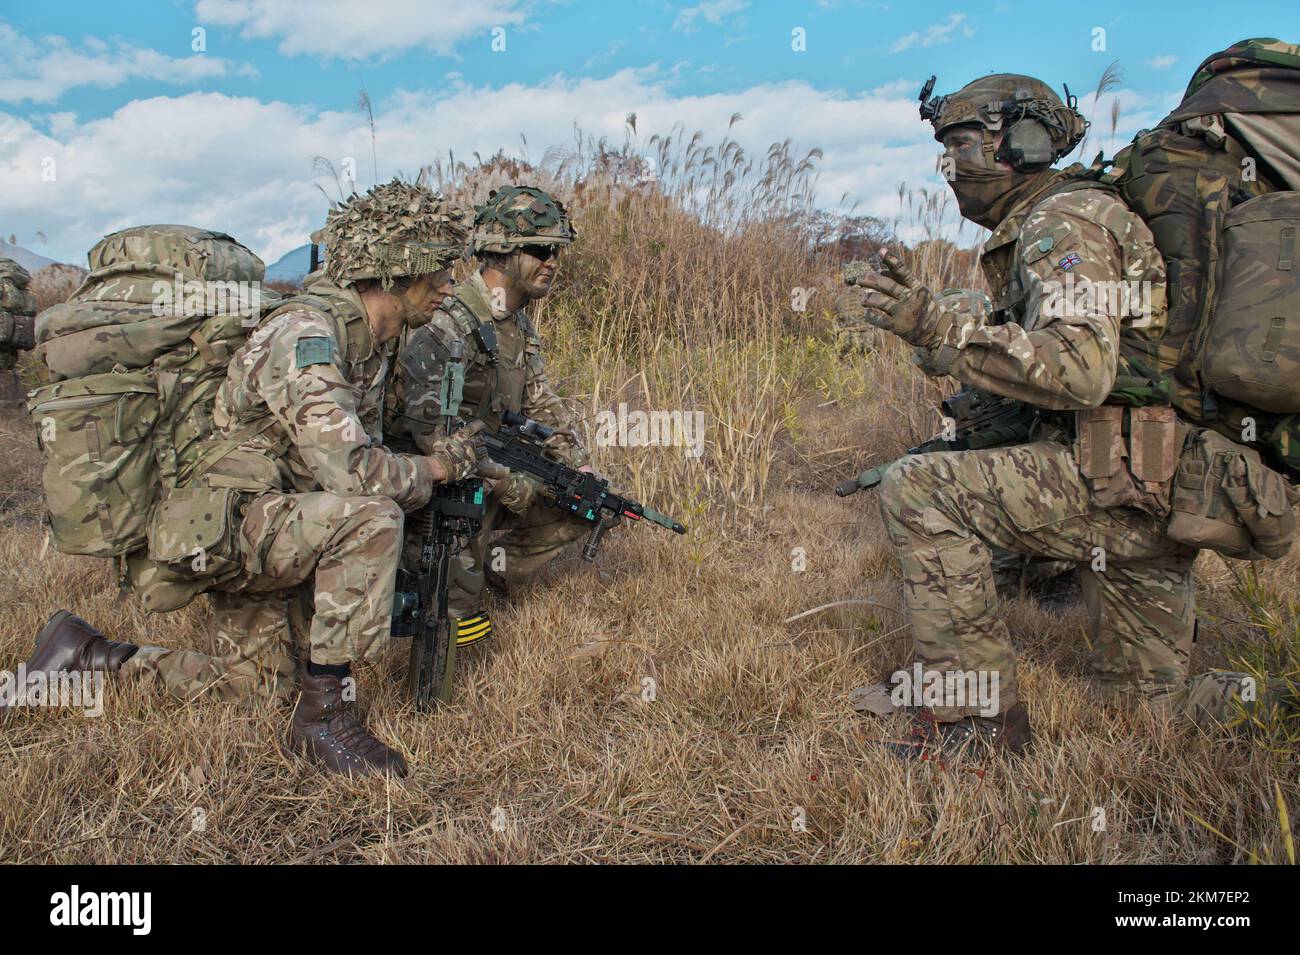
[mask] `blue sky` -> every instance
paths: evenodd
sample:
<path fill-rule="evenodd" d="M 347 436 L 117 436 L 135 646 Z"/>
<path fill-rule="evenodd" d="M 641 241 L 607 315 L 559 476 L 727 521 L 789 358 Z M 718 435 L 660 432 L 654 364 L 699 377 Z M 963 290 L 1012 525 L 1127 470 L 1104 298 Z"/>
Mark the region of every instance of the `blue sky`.
<path fill-rule="evenodd" d="M 1243 36 L 1272 35 L 1300 42 L 1300 14 L 1294 1 L 1239 4 L 1227 18 L 1222 3 L 1002 2 L 976 7 L 945 3 L 771 3 L 713 0 L 700 3 L 482 0 L 472 5 L 434 0 L 373 0 L 345 3 L 274 0 L 210 0 L 108 4 L 78 1 L 0 6 L 0 189 L 0 231 L 40 253 L 75 262 L 101 233 L 142 221 L 180 220 L 226 228 L 271 259 L 298 244 L 325 212 L 310 157 L 361 154 L 360 185 L 370 184 L 369 147 L 355 102 L 364 85 L 378 114 L 380 178 L 447 153 L 518 151 L 522 132 L 535 159 L 547 145 L 568 141 L 574 122 L 593 133 L 622 138 L 622 116 L 637 109 L 642 133 L 665 131 L 678 119 L 716 141 L 734 110 L 746 117 L 733 131 L 752 153 L 781 138 L 825 150 L 819 198 L 830 207 L 846 192 L 861 210 L 888 217 L 897 205 L 897 184 L 929 182 L 936 148 L 912 105 L 921 81 L 937 72 L 942 93 L 988 71 L 1026 72 L 1085 95 L 1111 60 L 1122 68 L 1120 141 L 1169 109 L 1202 57 Z M 806 50 L 792 50 L 793 29 L 805 30 Z M 205 51 L 192 50 L 195 27 L 205 30 Z M 494 28 L 504 29 L 504 51 L 492 50 Z M 39 173 L 51 159 L 58 171 L 53 181 Z"/>

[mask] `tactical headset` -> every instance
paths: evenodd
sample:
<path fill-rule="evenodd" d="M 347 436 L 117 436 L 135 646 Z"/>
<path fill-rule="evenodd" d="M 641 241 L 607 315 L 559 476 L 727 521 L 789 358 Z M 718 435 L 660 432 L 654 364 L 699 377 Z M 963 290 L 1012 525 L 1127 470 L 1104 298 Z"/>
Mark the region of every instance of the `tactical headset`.
<path fill-rule="evenodd" d="M 981 123 L 987 135 L 1000 130 L 1007 131 L 993 158 L 1010 163 L 1017 171 L 1032 172 L 1047 168 L 1053 161 L 1071 151 L 1082 138 L 1089 124 L 1077 110 L 1077 98 L 1065 87 L 1064 104 L 1035 97 L 1029 89 L 1016 88 L 1011 99 L 989 102 L 980 106 L 969 121 Z M 937 77 L 932 75 L 925 84 L 919 96 L 921 117 L 939 128 L 941 114 L 951 96 L 931 97 Z"/>

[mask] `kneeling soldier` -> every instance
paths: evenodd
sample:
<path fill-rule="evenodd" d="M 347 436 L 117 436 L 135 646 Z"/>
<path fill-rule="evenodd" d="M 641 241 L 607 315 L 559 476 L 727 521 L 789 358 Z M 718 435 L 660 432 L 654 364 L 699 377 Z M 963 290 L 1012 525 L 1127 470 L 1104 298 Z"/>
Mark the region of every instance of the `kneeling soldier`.
<path fill-rule="evenodd" d="M 305 291 L 268 314 L 232 359 L 212 412 L 216 429 L 198 477 L 159 506 L 152 536 L 181 535 L 217 501 L 238 490 L 227 558 L 210 555 L 217 578 L 210 591 L 216 654 L 112 642 L 66 610 L 54 616 L 41 635 L 27 671 L 95 670 L 157 677 L 168 691 L 186 699 L 206 690 L 225 700 L 257 696 L 296 700 L 289 747 L 334 772 L 405 774 L 404 757 L 371 734 L 354 712 L 350 663 L 374 657 L 388 638 L 405 511 L 423 507 L 436 484 L 465 478 L 476 468 L 476 450 L 467 436 L 427 442 L 421 454 L 396 454 L 382 446 L 382 404 L 391 346 L 404 327 L 422 322 L 451 285 L 449 264 L 463 253 L 465 230 L 458 211 L 424 186 L 392 181 L 330 212 L 324 232 L 329 261 L 309 278 Z M 133 569 L 136 587 L 146 587 L 162 568 Z"/>
<path fill-rule="evenodd" d="M 429 322 L 411 333 L 399 355 L 394 392 L 397 411 L 391 430 L 404 432 L 420 449 L 434 448 L 441 439 L 440 382 L 452 341 L 464 342 L 465 381 L 461 416 L 467 420 L 481 419 L 489 429 L 499 430 L 505 411 L 519 412 L 557 430 L 546 444 L 558 461 L 589 472 L 588 456 L 576 437 L 573 419 L 547 378 L 538 338 L 525 306 L 551 292 L 561 251 L 577 236 L 561 203 L 538 188 L 511 186 L 492 193 L 487 203 L 477 209 L 469 250 L 480 260 L 480 270 L 455 287 Z M 482 529 L 452 569 L 448 608 L 458 624 L 458 644 L 464 646 L 491 634 L 490 625 L 481 606 L 485 581 L 502 590 L 535 574 L 567 544 L 586 535 L 590 526 L 547 504 L 539 494 L 540 484 L 529 475 L 515 473 L 495 482 Z M 494 534 L 504 530 L 502 562 L 489 558 L 488 550 Z"/>

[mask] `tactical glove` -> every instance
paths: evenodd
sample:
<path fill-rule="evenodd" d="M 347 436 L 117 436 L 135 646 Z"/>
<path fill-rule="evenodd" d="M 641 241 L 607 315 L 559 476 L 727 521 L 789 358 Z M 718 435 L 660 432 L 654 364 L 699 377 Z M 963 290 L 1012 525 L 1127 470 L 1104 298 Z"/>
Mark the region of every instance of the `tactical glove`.
<path fill-rule="evenodd" d="M 851 283 L 867 289 L 861 300 L 866 321 L 919 347 L 930 348 L 942 342 L 945 314 L 929 288 L 917 279 L 910 269 L 892 252 L 883 249 L 881 254 L 883 270 L 851 279 Z"/>
<path fill-rule="evenodd" d="M 442 483 L 450 483 L 465 479 L 475 474 L 479 467 L 480 458 L 486 458 L 486 450 L 478 433 L 482 428 L 482 421 L 475 421 L 469 426 L 448 437 L 439 440 L 437 449 L 427 455 L 439 464 L 445 477 Z"/>
<path fill-rule="evenodd" d="M 513 471 L 509 476 L 495 484 L 493 492 L 502 505 L 516 515 L 526 512 L 538 495 L 541 489 L 540 483 L 529 475 Z"/>

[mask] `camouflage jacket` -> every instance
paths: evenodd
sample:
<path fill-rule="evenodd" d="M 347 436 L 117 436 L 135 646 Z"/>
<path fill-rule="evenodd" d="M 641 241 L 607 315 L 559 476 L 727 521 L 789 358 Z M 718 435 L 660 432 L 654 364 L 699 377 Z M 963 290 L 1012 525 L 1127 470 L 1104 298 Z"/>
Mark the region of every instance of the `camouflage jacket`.
<path fill-rule="evenodd" d="M 541 353 L 541 342 L 523 307 L 512 312 L 493 307 L 489 290 L 479 272 L 457 286 L 429 322 L 409 333 L 400 352 L 393 393 L 393 415 L 389 428 L 406 434 L 426 453 L 441 431 L 440 387 L 450 343 L 459 339 L 464 343 L 465 388 L 460 417 L 466 421 L 481 417 L 491 429 L 499 429 L 503 411 L 516 411 L 556 429 L 558 433 L 547 442 L 557 458 L 576 468 L 590 460 L 576 437 L 575 422 L 548 379 Z M 491 322 L 498 341 L 497 363 L 493 364 L 472 333 L 481 324 Z"/>
<path fill-rule="evenodd" d="M 390 349 L 375 344 L 358 294 L 323 282 L 308 287 L 305 292 L 329 307 L 316 309 L 311 303 L 291 301 L 266 318 L 234 356 L 215 401 L 213 417 L 218 442 L 243 432 L 250 434 L 236 449 L 216 462 L 207 473 L 209 482 L 260 489 L 282 489 L 303 493 L 323 490 L 341 496 L 386 495 L 408 511 L 424 505 L 432 491 L 432 469 L 422 456 L 396 454 L 382 446 L 382 408 Z"/>
<path fill-rule="evenodd" d="M 1167 319 L 1165 266 L 1147 226 L 1109 189 L 1059 180 L 1054 186 L 1023 203 L 1000 223 L 985 244 L 980 261 L 994 297 L 991 309 L 966 308 L 938 346 L 919 355 L 921 366 L 932 373 L 947 373 L 970 385 L 1047 409 L 1076 410 L 1099 406 L 1114 391 L 1118 377 L 1160 337 Z"/>

